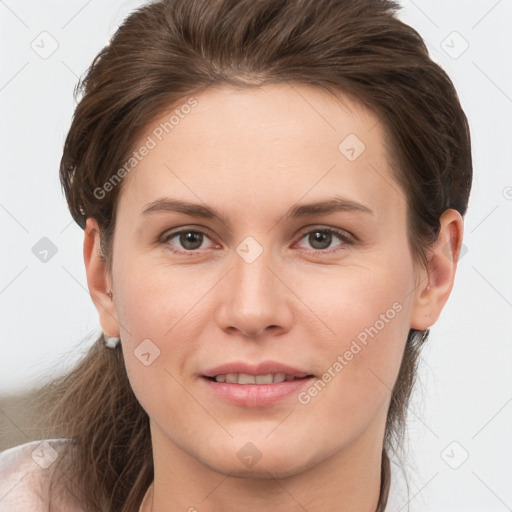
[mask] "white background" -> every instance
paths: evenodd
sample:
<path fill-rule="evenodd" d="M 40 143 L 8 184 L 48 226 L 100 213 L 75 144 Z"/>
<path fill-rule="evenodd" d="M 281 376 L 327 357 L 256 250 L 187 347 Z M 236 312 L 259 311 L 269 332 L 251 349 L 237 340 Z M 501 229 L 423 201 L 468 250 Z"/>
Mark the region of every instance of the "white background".
<path fill-rule="evenodd" d="M 512 245 L 511 241 L 512 225 L 512 0 L 402 0 L 401 19 L 415 28 L 425 40 L 433 57 L 451 76 L 472 129 L 474 180 L 469 210 L 465 220 L 465 241 L 468 251 L 460 261 L 454 291 L 423 352 L 419 376 L 410 412 L 408 469 L 411 500 L 397 499 L 387 510 L 418 511 L 512 511 Z M 0 319 L 1 332 L 0 389 L 2 393 L 23 389 L 43 382 L 48 374 L 63 369 L 75 361 L 100 331 L 97 314 L 88 293 L 82 256 L 83 231 L 72 221 L 60 189 L 58 169 L 63 143 L 74 108 L 73 91 L 78 79 L 127 14 L 143 1 L 68 1 L 0 0 L 2 52 L 0 69 L 1 151 L 0 224 L 1 228 Z M 32 252 L 32 248 L 42 237 L 47 237 L 57 246 L 57 254 L 44 264 Z M 42 32 L 46 30 L 59 45 L 53 54 L 44 60 L 31 48 L 45 38 L 45 48 L 51 48 L 51 39 Z M 467 451 L 468 459 L 457 469 L 451 469 L 462 461 Z"/>

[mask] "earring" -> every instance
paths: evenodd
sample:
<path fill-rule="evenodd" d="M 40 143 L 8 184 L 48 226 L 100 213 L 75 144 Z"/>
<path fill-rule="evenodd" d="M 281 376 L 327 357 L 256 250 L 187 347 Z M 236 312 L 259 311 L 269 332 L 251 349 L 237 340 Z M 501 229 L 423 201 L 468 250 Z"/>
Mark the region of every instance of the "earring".
<path fill-rule="evenodd" d="M 105 346 L 109 348 L 114 349 L 119 345 L 120 341 L 120 337 L 110 337 L 105 333 L 103 331 L 103 338 Z"/>

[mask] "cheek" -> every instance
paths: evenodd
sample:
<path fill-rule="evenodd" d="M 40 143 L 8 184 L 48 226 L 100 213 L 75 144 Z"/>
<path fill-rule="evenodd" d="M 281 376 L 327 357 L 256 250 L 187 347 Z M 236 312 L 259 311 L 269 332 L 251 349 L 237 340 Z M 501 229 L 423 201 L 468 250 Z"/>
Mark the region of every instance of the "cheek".
<path fill-rule="evenodd" d="M 354 421 L 363 425 L 387 402 L 398 374 L 410 325 L 409 318 L 412 279 L 405 262 L 385 265 L 382 261 L 380 267 L 352 269 L 341 269 L 336 278 L 316 280 L 318 293 L 312 293 L 303 286 L 304 300 L 322 321 L 324 336 L 316 334 L 315 351 L 320 354 L 324 365 L 321 382 L 303 397 L 303 403 L 310 401 L 313 407 L 328 407 L 341 423 L 350 414 Z M 320 323 L 314 322 L 317 329 Z"/>
<path fill-rule="evenodd" d="M 132 261 L 125 259 L 115 267 L 114 281 L 116 285 L 116 308 L 121 327 L 121 335 L 126 368 L 134 391 L 143 405 L 148 405 L 154 398 L 157 388 L 159 398 L 173 396 L 175 401 L 180 394 L 179 386 L 172 377 L 181 378 L 184 365 L 197 348 L 206 316 L 204 309 L 208 304 L 208 300 L 202 300 L 218 279 L 213 276 L 205 276 L 201 279 L 190 279 L 186 271 L 178 268 L 171 269 L 167 266 L 152 265 L 145 264 L 143 257 L 138 261 L 135 257 Z"/>
<path fill-rule="evenodd" d="M 141 257 L 123 261 L 117 266 L 115 279 L 119 300 L 116 304 L 117 310 L 122 327 L 126 332 L 125 337 L 131 344 L 139 342 L 146 338 L 153 338 L 157 341 L 168 340 L 175 325 L 179 324 L 191 311 L 201 293 L 202 288 L 206 288 L 205 279 L 201 281 L 188 279 L 186 270 L 182 270 L 178 267 L 172 268 L 165 264 L 152 262 L 150 258 Z"/>
<path fill-rule="evenodd" d="M 162 281 L 162 272 L 148 272 L 137 274 L 125 274 L 132 276 L 120 286 L 118 313 L 122 328 L 123 353 L 127 374 L 133 391 L 142 406 L 151 418 L 172 431 L 181 429 L 179 411 L 191 412 L 190 398 L 179 384 L 183 362 L 189 359 L 193 346 L 190 340 L 198 337 L 197 332 L 191 326 L 195 325 L 193 315 L 194 293 L 177 294 L 179 283 L 174 282 L 172 287 L 166 282 Z"/>

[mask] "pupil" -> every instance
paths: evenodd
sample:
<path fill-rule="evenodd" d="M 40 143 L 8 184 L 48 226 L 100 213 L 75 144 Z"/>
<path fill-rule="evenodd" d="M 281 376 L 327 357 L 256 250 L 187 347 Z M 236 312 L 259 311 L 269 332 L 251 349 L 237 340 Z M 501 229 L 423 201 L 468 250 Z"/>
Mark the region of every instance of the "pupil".
<path fill-rule="evenodd" d="M 183 247 L 188 250 L 196 249 L 200 247 L 202 242 L 201 235 L 200 233 L 192 232 L 189 232 L 181 234 L 180 241 Z"/>
<path fill-rule="evenodd" d="M 316 249 L 323 249 L 328 248 L 330 244 L 333 236 L 329 233 L 315 232 L 310 235 L 310 242 L 312 246 Z M 320 243 L 320 247 L 317 246 L 318 243 Z"/>

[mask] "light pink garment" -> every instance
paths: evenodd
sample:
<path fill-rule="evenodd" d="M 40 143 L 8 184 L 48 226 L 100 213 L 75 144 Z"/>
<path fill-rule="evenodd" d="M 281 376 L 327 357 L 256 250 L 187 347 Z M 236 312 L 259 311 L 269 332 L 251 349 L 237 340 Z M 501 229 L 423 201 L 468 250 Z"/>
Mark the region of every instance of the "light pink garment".
<path fill-rule="evenodd" d="M 61 449 L 69 439 L 62 438 L 60 439 L 51 439 L 29 442 L 0 452 L 0 512 L 49 512 L 49 484 Z M 51 512 L 86 512 L 85 510 L 64 502 L 63 497 L 53 496 Z"/>

